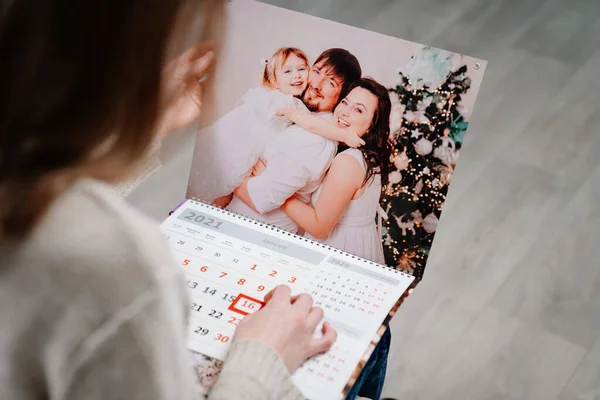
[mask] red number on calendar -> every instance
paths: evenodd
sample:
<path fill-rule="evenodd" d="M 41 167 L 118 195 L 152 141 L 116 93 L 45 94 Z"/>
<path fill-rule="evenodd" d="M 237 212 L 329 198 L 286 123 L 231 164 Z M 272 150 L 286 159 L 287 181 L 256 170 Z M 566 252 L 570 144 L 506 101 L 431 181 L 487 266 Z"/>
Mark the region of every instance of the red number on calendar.
<path fill-rule="evenodd" d="M 206 272 L 208 270 L 208 266 L 202 266 L 200 269 L 201 272 Z"/>
<path fill-rule="evenodd" d="M 257 264 L 253 264 L 253 267 L 252 265 L 251 270 L 256 270 Z"/>
<path fill-rule="evenodd" d="M 252 302 L 247 301 L 249 300 L 244 300 L 242 305 L 240 306 L 245 307 L 246 307 L 251 310 L 254 310 L 256 307 L 256 303 Z"/>
<path fill-rule="evenodd" d="M 258 292 L 264 291 L 265 289 L 264 285 L 259 285 L 257 289 Z"/>
<path fill-rule="evenodd" d="M 186 266 L 189 265 L 190 261 L 189 259 L 184 259 L 182 263 L 182 265 Z"/>
<path fill-rule="evenodd" d="M 297 280 L 296 279 L 295 277 L 291 277 L 288 281 L 289 283 L 293 283 Z"/>
<path fill-rule="evenodd" d="M 217 335 L 214 339 L 215 341 L 219 341 L 223 343 L 227 343 L 229 341 L 229 337 L 221 334 L 217 334 Z"/>
<path fill-rule="evenodd" d="M 246 280 L 242 278 L 243 279 L 239 279 L 238 283 L 237 281 L 238 285 L 244 285 L 246 282 Z"/>
<path fill-rule="evenodd" d="M 277 275 L 277 271 L 276 270 L 272 270 L 272 271 L 269 275 L 269 276 L 274 277 Z"/>
<path fill-rule="evenodd" d="M 230 317 L 230 320 L 229 318 L 228 323 L 232 324 L 236 326 L 238 326 L 241 321 L 241 318 L 234 317 Z"/>
<path fill-rule="evenodd" d="M 222 278 L 228 275 L 226 272 L 221 272 L 221 276 L 220 274 L 219 278 Z"/>

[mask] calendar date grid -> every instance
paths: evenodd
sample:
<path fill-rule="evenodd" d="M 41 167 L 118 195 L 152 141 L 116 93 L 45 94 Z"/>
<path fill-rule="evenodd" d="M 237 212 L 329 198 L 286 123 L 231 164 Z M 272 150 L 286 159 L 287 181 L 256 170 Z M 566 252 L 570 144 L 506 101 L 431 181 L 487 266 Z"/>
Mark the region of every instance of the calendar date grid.
<path fill-rule="evenodd" d="M 214 263 L 222 268 L 235 270 L 243 274 L 248 271 L 240 265 L 250 265 L 250 271 L 264 270 L 268 270 L 268 277 L 261 278 L 253 274 L 259 279 L 263 279 L 265 283 L 269 284 L 275 277 L 278 284 L 284 283 L 291 286 L 299 280 L 306 281 L 312 274 L 299 268 L 294 271 L 290 271 L 289 264 L 279 264 L 282 266 L 273 266 L 272 262 L 261 259 L 252 254 L 243 253 L 234 248 L 230 248 L 214 243 L 206 242 L 192 236 L 172 231 L 173 234 L 186 237 L 183 244 L 177 243 L 181 246 L 185 246 L 185 240 L 192 240 L 196 246 L 193 248 L 198 252 L 211 253 L 214 255 L 209 258 L 204 254 L 193 254 L 188 249 L 184 250 L 180 248 L 172 249 L 192 257 L 192 259 L 187 259 L 190 264 L 194 258 L 203 260 L 209 263 Z M 224 254 L 230 254 L 232 253 L 236 255 L 227 264 L 219 258 Z M 210 249 L 211 247 L 219 249 L 219 251 L 210 251 L 204 252 L 205 249 Z M 282 271 L 288 279 L 281 280 L 281 275 Z M 198 241 L 201 245 L 196 245 Z M 272 266 L 267 268 L 264 266 Z M 245 263 L 240 261 L 246 261 Z"/>
<path fill-rule="evenodd" d="M 191 229 L 180 225 L 175 224 L 172 228 L 168 228 L 169 231 L 175 234 L 184 236 L 190 239 L 200 241 L 206 244 L 214 245 L 224 250 L 229 250 L 234 252 L 239 255 L 250 257 L 260 261 L 272 261 L 259 256 L 270 256 L 273 250 L 264 248 L 255 244 L 242 241 L 235 238 L 211 231 L 207 232 L 201 232 L 195 229 Z M 285 254 L 277 253 L 278 260 L 287 265 L 293 265 L 301 271 L 309 273 L 314 269 L 316 265 Z M 179 231 L 173 228 L 180 228 L 193 233 Z M 234 244 L 239 248 L 250 250 L 246 252 L 238 250 Z M 228 246 L 224 246 L 218 242 L 231 244 Z M 192 236 L 197 233 L 202 237 Z M 252 254 L 258 252 L 260 255 Z M 167 239 L 169 238 L 167 234 Z"/>

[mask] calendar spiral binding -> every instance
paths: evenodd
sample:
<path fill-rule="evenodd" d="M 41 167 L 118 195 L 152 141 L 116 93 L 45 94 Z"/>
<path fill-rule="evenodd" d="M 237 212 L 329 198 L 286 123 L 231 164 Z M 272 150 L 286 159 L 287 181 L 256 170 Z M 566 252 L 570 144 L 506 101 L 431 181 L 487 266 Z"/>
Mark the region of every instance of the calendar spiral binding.
<path fill-rule="evenodd" d="M 319 247 L 350 257 L 355 260 L 374 266 L 385 269 L 409 278 L 417 278 L 412 275 L 383 264 L 378 263 L 355 255 L 345 251 L 340 250 L 334 247 L 326 245 L 317 241 L 289 232 L 271 224 L 265 223 L 243 215 L 214 205 L 193 196 L 190 200 L 210 209 L 239 219 L 245 221 L 253 223 L 259 226 L 268 228 L 275 232 L 285 235 L 299 241 L 307 242 Z"/>

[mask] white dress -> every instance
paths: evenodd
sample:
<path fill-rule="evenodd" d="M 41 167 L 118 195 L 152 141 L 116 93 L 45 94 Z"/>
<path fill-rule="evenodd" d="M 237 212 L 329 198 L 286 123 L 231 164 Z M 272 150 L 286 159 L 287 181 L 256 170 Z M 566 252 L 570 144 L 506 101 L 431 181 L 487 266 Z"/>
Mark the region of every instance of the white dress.
<path fill-rule="evenodd" d="M 219 197 L 230 194 L 250 173 L 252 167 L 262 154 L 268 141 L 291 125 L 290 120 L 282 116 L 276 116 L 277 111 L 292 104 L 296 104 L 301 101 L 292 96 L 284 94 L 279 91 L 259 87 L 249 90 L 242 98 L 236 108 L 222 117 L 213 124 L 199 131 L 196 138 L 194 153 L 188 188 L 195 196 L 201 200 L 209 202 Z"/>
<path fill-rule="evenodd" d="M 319 240 L 306 233 L 306 237 L 316 240 L 335 248 L 378 263 L 385 263 L 382 240 L 378 232 L 376 221 L 381 192 L 381 176 L 378 174 L 368 181 L 368 185 L 361 197 L 351 200 L 337 224 L 327 238 Z M 355 158 L 366 172 L 366 164 L 359 149 L 348 149 L 337 155 L 350 155 Z M 318 190 L 313 194 L 311 201 L 314 208 L 323 186 L 323 182 Z"/>

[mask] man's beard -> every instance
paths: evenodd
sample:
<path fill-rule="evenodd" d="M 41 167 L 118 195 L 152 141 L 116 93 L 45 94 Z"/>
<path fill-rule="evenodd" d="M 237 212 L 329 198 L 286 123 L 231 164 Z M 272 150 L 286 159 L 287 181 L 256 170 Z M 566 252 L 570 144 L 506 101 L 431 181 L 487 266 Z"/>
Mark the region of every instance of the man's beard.
<path fill-rule="evenodd" d="M 308 90 L 308 84 L 301 98 L 304 104 L 310 112 L 317 112 L 319 108 L 319 107 L 318 103 L 314 103 L 307 99 Z"/>

